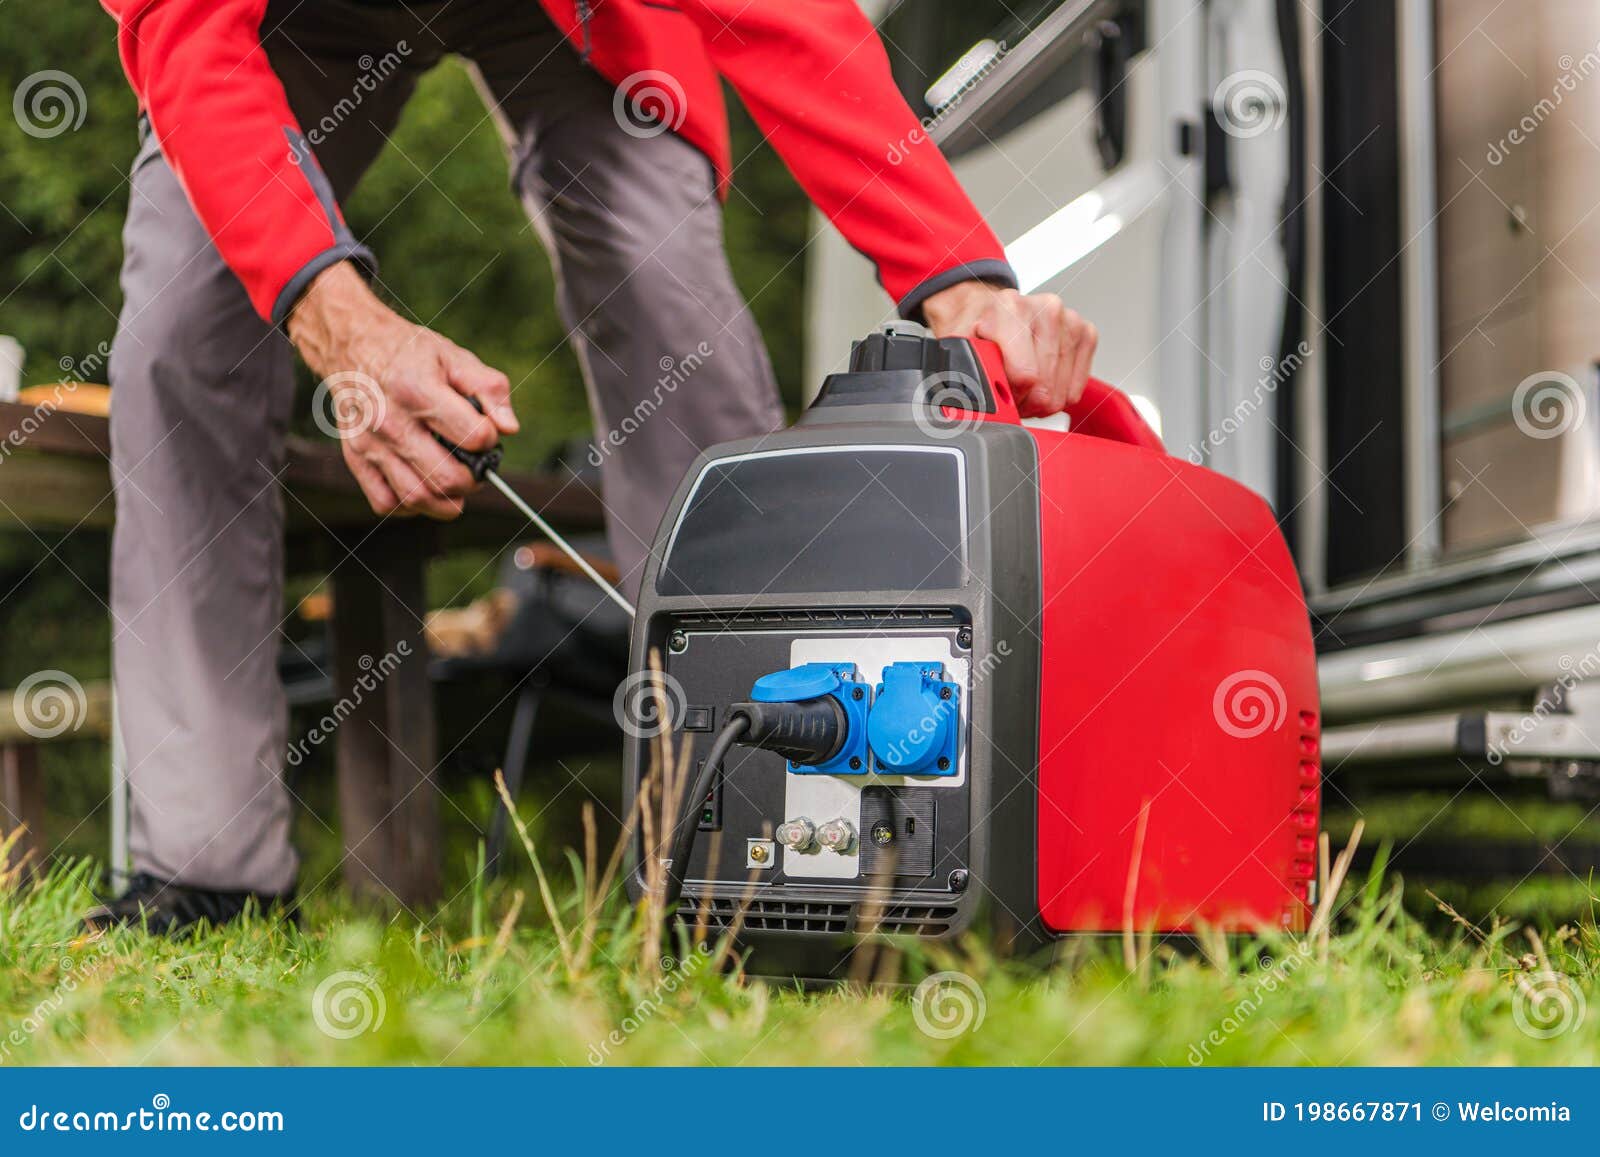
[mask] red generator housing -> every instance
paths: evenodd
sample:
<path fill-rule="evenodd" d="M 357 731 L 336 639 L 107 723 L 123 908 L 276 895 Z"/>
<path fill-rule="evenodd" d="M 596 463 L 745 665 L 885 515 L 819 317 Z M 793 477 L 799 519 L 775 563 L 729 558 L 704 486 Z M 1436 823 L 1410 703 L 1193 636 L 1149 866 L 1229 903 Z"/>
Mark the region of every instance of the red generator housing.
<path fill-rule="evenodd" d="M 1314 650 L 1300 581 L 1272 512 L 1258 495 L 1219 473 L 1170 457 L 1122 393 L 1093 381 L 1073 413 L 1073 434 L 1037 429 L 1042 529 L 1044 663 L 1040 680 L 1038 899 L 1044 925 L 1053 932 L 1122 929 L 1189 930 L 1202 923 L 1229 928 L 1303 926 L 1314 880 L 1320 797 L 1319 713 Z"/>
<path fill-rule="evenodd" d="M 977 925 L 1018 949 L 1067 933 L 1304 927 L 1309 914 L 1319 819 L 1319 735 L 1315 655 L 1300 582 L 1272 513 L 1259 496 L 1216 472 L 1171 457 L 1125 395 L 1096 380 L 1069 413 L 1069 433 L 1023 425 L 994 347 L 895 326 L 855 344 L 850 371 L 828 377 L 818 398 L 791 430 L 709 449 L 689 473 L 667 513 L 642 584 L 630 659 L 639 673 L 659 653 L 695 759 L 703 761 L 729 709 L 769 675 L 854 700 L 860 730 L 827 766 L 801 767 L 768 750 L 731 749 L 708 796 L 684 879 L 684 913 L 740 933 L 760 970 L 828 976 L 863 931 L 949 939 Z M 647 783 L 652 737 L 631 731 L 625 758 L 630 805 Z M 905 707 L 920 693 L 951 721 L 930 738 Z M 826 849 L 787 842 L 791 833 L 827 823 L 834 839 Z M 883 740 L 901 726 L 920 763 Z"/>

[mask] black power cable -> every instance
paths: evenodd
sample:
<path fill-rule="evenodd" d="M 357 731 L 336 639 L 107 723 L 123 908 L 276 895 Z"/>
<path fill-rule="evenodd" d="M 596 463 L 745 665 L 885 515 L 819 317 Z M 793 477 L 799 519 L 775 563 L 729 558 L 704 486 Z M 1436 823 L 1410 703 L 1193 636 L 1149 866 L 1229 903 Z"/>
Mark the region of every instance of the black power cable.
<path fill-rule="evenodd" d="M 699 826 L 699 819 L 705 798 L 711 791 L 722 763 L 728 752 L 749 728 L 749 719 L 741 714 L 733 714 L 718 734 L 683 802 L 670 846 L 670 858 L 667 869 L 663 903 L 668 909 L 677 904 L 682 895 L 683 883 Z"/>
<path fill-rule="evenodd" d="M 846 741 L 849 723 L 843 710 L 831 694 L 812 698 L 775 702 L 745 702 L 729 705 L 726 725 L 719 731 L 684 798 L 671 839 L 663 901 L 668 908 L 679 903 L 699 827 L 699 817 L 728 753 L 736 743 L 768 750 L 798 764 L 817 765 L 836 756 Z"/>

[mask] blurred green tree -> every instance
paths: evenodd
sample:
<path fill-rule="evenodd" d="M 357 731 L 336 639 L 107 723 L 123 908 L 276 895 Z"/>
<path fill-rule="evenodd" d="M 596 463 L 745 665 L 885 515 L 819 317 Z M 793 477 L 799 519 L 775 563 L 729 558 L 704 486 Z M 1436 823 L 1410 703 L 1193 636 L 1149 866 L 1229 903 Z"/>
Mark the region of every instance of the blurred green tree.
<path fill-rule="evenodd" d="M 507 448 L 514 464 L 528 465 L 590 425 L 581 383 L 553 305 L 549 266 L 509 187 L 502 147 L 463 68 L 452 62 L 439 67 L 419 88 L 387 149 L 346 207 L 353 227 L 379 253 L 385 283 L 397 304 L 505 370 L 518 385 L 515 401 L 527 433 Z M 15 116 L 0 118 L 0 333 L 19 338 L 26 350 L 24 382 L 49 382 L 81 365 L 97 367 L 94 354 L 112 339 L 119 304 L 120 231 L 127 198 L 126 171 L 136 147 L 136 105 L 117 63 L 113 22 L 98 6 L 38 0 L 8 0 L 0 6 L 0 75 L 10 98 L 42 72 L 66 95 L 65 122 L 47 121 L 44 135 L 27 132 Z M 89 595 L 105 597 L 106 544 L 98 534 L 40 535 L 19 531 L 0 534 L 0 687 L 45 663 L 68 665 L 85 677 L 105 673 L 109 633 L 102 610 Z M 734 108 L 734 145 L 738 187 L 728 205 L 726 233 L 735 273 L 767 338 L 786 399 L 798 400 L 801 356 L 803 260 L 809 218 L 803 196 L 742 111 Z M 469 595 L 448 582 L 435 588 Z"/>

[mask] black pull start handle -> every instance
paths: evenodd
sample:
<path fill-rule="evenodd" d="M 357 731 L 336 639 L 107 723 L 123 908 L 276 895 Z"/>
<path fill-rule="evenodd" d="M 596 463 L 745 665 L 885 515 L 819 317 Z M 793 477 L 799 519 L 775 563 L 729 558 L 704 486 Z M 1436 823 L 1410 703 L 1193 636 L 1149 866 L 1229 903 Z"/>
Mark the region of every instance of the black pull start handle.
<path fill-rule="evenodd" d="M 487 473 L 492 470 L 498 471 L 503 455 L 503 449 L 498 443 L 487 450 L 480 452 L 469 450 L 450 441 L 441 434 L 434 432 L 433 436 L 450 454 L 469 469 L 475 482 L 483 482 Z M 475 397 L 467 396 L 466 400 L 481 414 L 485 412 L 481 402 Z"/>

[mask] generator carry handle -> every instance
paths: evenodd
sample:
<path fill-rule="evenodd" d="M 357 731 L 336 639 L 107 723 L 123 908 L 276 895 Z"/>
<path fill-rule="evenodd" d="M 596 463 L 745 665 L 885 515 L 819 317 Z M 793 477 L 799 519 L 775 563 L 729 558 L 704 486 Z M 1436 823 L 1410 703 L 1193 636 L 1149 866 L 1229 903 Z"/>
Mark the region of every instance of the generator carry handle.
<path fill-rule="evenodd" d="M 1165 454 L 1165 445 L 1124 392 L 1099 379 L 1090 377 L 1080 399 L 1065 410 L 1069 418 L 1071 432 L 1123 443 Z M 993 342 L 982 339 L 968 339 L 990 381 L 996 404 L 996 418 L 1014 423 L 1021 420 L 1012 391 L 1007 380 L 999 347 Z"/>

